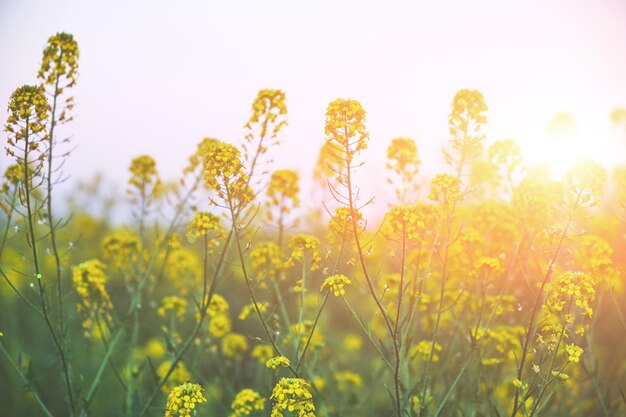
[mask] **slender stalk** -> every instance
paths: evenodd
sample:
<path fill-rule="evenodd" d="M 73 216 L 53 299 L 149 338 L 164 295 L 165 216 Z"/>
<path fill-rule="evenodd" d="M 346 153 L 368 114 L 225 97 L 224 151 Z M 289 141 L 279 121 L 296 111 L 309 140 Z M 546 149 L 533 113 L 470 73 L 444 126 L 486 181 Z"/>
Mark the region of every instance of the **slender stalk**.
<path fill-rule="evenodd" d="M 323 302 L 317 314 L 315 319 L 311 330 L 308 337 L 302 353 L 299 358 L 296 368 L 296 373 L 300 367 L 303 362 L 304 358 L 309 346 L 318 323 L 319 319 L 324 308 L 326 304 L 330 294 L 330 288 L 326 294 Z"/>
<path fill-rule="evenodd" d="M 50 241 L 55 262 L 56 279 L 57 283 L 57 289 L 56 293 L 57 297 L 59 325 L 60 333 L 64 334 L 64 314 L 62 292 L 61 265 L 59 253 L 56 240 L 56 229 L 53 221 L 52 206 L 52 189 L 53 183 L 52 179 L 53 167 L 53 163 L 54 133 L 56 125 L 56 120 L 57 100 L 59 96 L 59 83 L 60 79 L 58 75 L 55 82 L 53 98 L 53 103 L 51 111 L 51 119 L 49 137 L 49 145 L 47 157 L 48 169 L 46 180 L 47 192 L 46 202 L 47 204 L 47 220 L 49 229 Z M 59 58 L 59 63 L 62 60 L 63 52 L 62 49 Z"/>
<path fill-rule="evenodd" d="M 33 261 L 41 305 L 41 310 L 46 324 L 48 328 L 62 363 L 63 374 L 68 394 L 70 405 L 70 415 L 74 416 L 74 409 L 76 404 L 69 370 L 69 365 L 66 358 L 64 349 L 51 322 L 46 301 L 44 287 L 42 281 L 38 257 L 36 233 L 34 229 L 33 220 L 34 214 L 32 206 L 31 197 L 30 180 L 28 156 L 29 145 L 29 117 L 26 121 L 24 153 L 24 175 L 23 179 L 24 193 L 24 197 L 26 205 L 26 216 L 28 231 L 29 243 L 32 251 Z"/>
<path fill-rule="evenodd" d="M 400 354 L 398 342 L 394 336 L 394 331 L 388 315 L 385 309 L 377 296 L 365 262 L 365 257 L 359 237 L 357 210 L 354 199 L 354 195 L 352 183 L 352 170 L 350 144 L 348 133 L 348 127 L 345 127 L 345 140 L 346 184 L 348 199 L 348 206 L 350 211 L 352 227 L 352 232 L 356 245 L 361 268 L 365 278 L 369 291 L 375 302 L 377 307 L 385 322 L 388 332 L 392 339 L 395 361 L 400 362 Z M 400 387 L 400 380 L 396 378 L 394 373 L 395 406 L 397 417 L 402 417 Z M 347 116 L 344 124 L 348 125 Z"/>

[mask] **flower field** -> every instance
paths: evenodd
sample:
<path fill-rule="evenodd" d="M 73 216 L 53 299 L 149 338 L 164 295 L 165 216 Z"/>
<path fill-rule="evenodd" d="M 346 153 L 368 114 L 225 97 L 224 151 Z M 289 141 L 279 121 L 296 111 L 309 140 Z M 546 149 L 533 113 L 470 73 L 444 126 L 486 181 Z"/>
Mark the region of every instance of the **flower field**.
<path fill-rule="evenodd" d="M 139 155 L 128 162 L 123 221 L 112 220 L 106 213 L 106 199 L 97 182 L 77 187 L 68 203 L 56 191 L 65 178 L 64 162 L 72 157 L 73 139 L 68 139 L 77 107 L 72 91 L 79 81 L 79 45 L 70 33 L 51 35 L 30 85 L 16 87 L 8 102 L 8 116 L 2 132 L 0 242 L 0 416 L 123 416 L 127 417 L 242 416 L 412 416 L 626 416 L 626 238 L 626 165 L 608 168 L 593 160 L 579 160 L 560 179 L 525 163 L 520 146 L 513 139 L 495 140 L 485 135 L 490 107 L 480 90 L 461 89 L 451 98 L 444 163 L 433 176 L 421 171 L 420 142 L 404 136 L 388 139 L 384 177 L 392 200 L 381 201 L 363 191 L 361 170 L 368 162 L 370 137 L 366 110 L 357 99 L 339 98 L 327 104 L 318 162 L 313 173 L 280 168 L 272 162 L 289 120 L 287 90 L 261 89 L 249 109 L 241 109 L 245 135 L 241 141 L 202 138 L 175 181 L 162 180 L 152 155 Z M 626 128 L 626 110 L 616 110 L 611 117 L 617 129 Z M 304 176 L 311 179 L 314 201 L 300 188 Z M 98 212 L 85 208 L 95 203 L 102 205 Z"/>

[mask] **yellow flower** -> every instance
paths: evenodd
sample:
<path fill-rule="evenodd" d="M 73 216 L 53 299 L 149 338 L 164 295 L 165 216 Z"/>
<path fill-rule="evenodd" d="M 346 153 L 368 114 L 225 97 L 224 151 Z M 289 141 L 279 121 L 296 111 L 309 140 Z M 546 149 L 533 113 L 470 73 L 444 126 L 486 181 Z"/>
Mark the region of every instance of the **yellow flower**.
<path fill-rule="evenodd" d="M 41 145 L 47 138 L 46 131 L 46 120 L 49 116 L 50 108 L 43 87 L 24 85 L 14 91 L 11 95 L 8 107 L 8 115 L 5 130 L 8 134 L 7 141 L 8 145 L 5 149 L 8 156 L 15 156 L 17 164 L 30 173 L 37 173 L 41 168 L 46 155 Z M 25 159 L 24 152 L 29 154 Z"/>
<path fill-rule="evenodd" d="M 442 352 L 442 347 L 439 343 L 435 342 L 433 350 L 433 345 L 431 341 L 423 340 L 418 343 L 410 349 L 409 354 L 410 359 L 428 360 L 432 350 L 432 363 L 438 363 L 440 358 L 437 352 Z"/>
<path fill-rule="evenodd" d="M 188 240 L 192 240 L 206 235 L 210 231 L 214 231 L 218 232 L 217 236 L 220 236 L 224 233 L 221 229 L 220 220 L 219 216 L 209 212 L 196 212 L 188 228 L 187 235 Z"/>
<path fill-rule="evenodd" d="M 208 151 L 210 147 L 220 142 L 218 139 L 204 137 L 201 141 L 197 146 L 197 149 L 195 153 L 189 157 L 189 165 L 184 169 L 183 173 L 185 174 L 190 173 L 196 171 L 197 168 L 203 164 L 205 156 Z"/>
<path fill-rule="evenodd" d="M 205 185 L 211 190 L 215 192 L 222 205 L 230 206 L 234 209 L 246 204 L 253 198 L 253 193 L 248 184 L 248 178 L 241 157 L 240 151 L 233 145 L 221 142 L 215 142 L 209 146 L 206 152 L 203 167 Z M 220 204 L 212 196 L 209 201 L 214 205 Z"/>
<path fill-rule="evenodd" d="M 318 270 L 321 259 L 319 248 L 320 242 L 315 236 L 303 234 L 296 234 L 290 239 L 289 246 L 292 250 L 290 260 L 296 260 L 302 262 L 308 259 L 310 262 L 310 266 L 311 270 Z"/>
<path fill-rule="evenodd" d="M 578 363 L 580 360 L 580 358 L 584 351 L 582 348 L 572 343 L 573 344 L 568 344 L 565 349 L 568 356 L 567 361 L 571 363 Z"/>
<path fill-rule="evenodd" d="M 315 407 L 313 403 L 313 398 L 311 392 L 311 386 L 306 380 L 299 378 L 281 378 L 273 389 L 270 399 L 274 402 L 271 413 L 271 417 L 282 417 L 285 409 L 293 413 L 297 413 L 298 417 L 315 417 Z"/>
<path fill-rule="evenodd" d="M 283 356 L 276 356 L 278 357 L 273 357 L 269 359 L 266 363 L 266 367 L 270 369 L 276 370 L 280 367 L 289 367 L 290 363 L 289 359 Z"/>
<path fill-rule="evenodd" d="M 186 382 L 184 384 L 174 387 L 169 394 L 167 400 L 165 413 L 164 417 L 189 417 L 196 414 L 196 406 L 207 401 L 202 394 L 203 388 L 198 384 Z"/>
<path fill-rule="evenodd" d="M 438 174 L 433 179 L 431 183 L 431 188 L 429 196 L 431 200 L 439 202 L 444 207 L 448 207 L 462 199 L 462 197 L 460 180 L 456 177 L 450 174 Z"/>
<path fill-rule="evenodd" d="M 270 198 L 271 205 L 278 206 L 281 204 L 285 204 L 284 200 L 290 200 L 293 207 L 298 207 L 300 202 L 298 195 L 300 189 L 298 183 L 299 179 L 299 175 L 297 171 L 287 169 L 274 171 L 271 176 L 269 185 L 265 194 Z M 291 210 L 287 207 L 286 207 L 287 213 Z"/>
<path fill-rule="evenodd" d="M 269 359 L 273 357 L 274 352 L 271 345 L 257 345 L 252 349 L 251 356 L 256 359 L 257 359 L 259 363 L 264 365 Z"/>
<path fill-rule="evenodd" d="M 211 317 L 221 314 L 227 313 L 229 309 L 229 304 L 224 298 L 224 297 L 218 294 L 213 294 L 209 305 L 207 310 L 207 314 Z"/>
<path fill-rule="evenodd" d="M 175 316 L 179 318 L 183 317 L 186 311 L 187 304 L 186 300 L 180 297 L 176 296 L 169 296 L 163 298 L 161 302 L 161 306 L 158 308 L 157 312 L 160 317 L 165 317 L 171 311 Z"/>
<path fill-rule="evenodd" d="M 102 244 L 102 248 L 104 255 L 104 259 L 111 259 L 115 268 L 128 267 L 132 261 L 136 260 L 140 250 L 140 241 L 137 235 L 129 231 L 123 231 L 113 232 L 112 234 L 104 238 Z"/>
<path fill-rule="evenodd" d="M 133 159 L 129 168 L 131 173 L 131 177 L 128 182 L 130 186 L 128 192 L 131 196 L 131 201 L 136 202 L 146 198 L 146 201 L 151 202 L 153 198 L 159 195 L 162 190 L 162 183 L 158 175 L 156 167 L 156 163 L 153 158 L 147 155 L 142 155 Z"/>
<path fill-rule="evenodd" d="M 251 389 L 244 389 L 237 393 L 231 405 L 233 412 L 228 417 L 238 417 L 246 415 L 250 415 L 253 410 L 264 411 L 265 399 L 260 396 L 257 392 Z"/>
<path fill-rule="evenodd" d="M 43 53 L 43 57 L 41 66 L 38 72 L 38 77 L 44 80 L 45 84 L 53 85 L 60 76 L 65 76 L 67 82 L 59 86 L 65 88 L 71 87 L 75 84 L 78 73 L 78 64 L 79 52 L 78 45 L 71 34 L 63 33 L 58 33 L 48 38 L 48 43 Z"/>
<path fill-rule="evenodd" d="M 336 297 L 345 294 L 344 286 L 352 283 L 346 276 L 342 275 L 333 275 L 327 278 L 326 278 L 320 289 L 322 292 L 326 287 L 330 292 L 331 290 Z"/>
<path fill-rule="evenodd" d="M 272 278 L 276 278 L 279 271 L 281 271 L 285 266 L 284 256 L 278 244 L 271 242 L 262 242 L 253 246 L 250 252 L 250 260 L 252 269 L 257 273 L 257 279 L 261 279 L 265 276 Z"/>
<path fill-rule="evenodd" d="M 406 206 L 395 206 L 391 208 L 389 212 L 385 214 L 384 223 L 382 227 L 382 234 L 388 239 L 401 244 L 404 236 L 407 244 L 423 241 L 426 232 L 426 225 L 431 222 L 429 218 L 432 214 L 427 211 L 430 206 L 423 204 L 418 205 Z"/>
<path fill-rule="evenodd" d="M 518 379 L 514 379 L 512 383 L 516 390 L 523 392 L 527 390 L 528 388 L 528 384 L 525 383 Z"/>
<path fill-rule="evenodd" d="M 72 269 L 72 278 L 74 286 L 80 300 L 77 306 L 78 311 L 83 313 L 85 318 L 82 324 L 86 331 L 91 331 L 94 325 L 100 317 L 109 320 L 113 306 L 109 295 L 106 286 L 108 279 L 104 271 L 105 265 L 97 259 L 93 259 L 82 263 Z"/>
<path fill-rule="evenodd" d="M 232 327 L 231 322 L 229 318 L 226 314 L 218 314 L 211 318 L 209 322 L 208 329 L 210 334 L 215 338 L 220 338 L 224 336 L 230 332 Z"/>
<path fill-rule="evenodd" d="M 418 187 L 415 183 L 415 179 L 419 171 L 419 166 L 421 162 L 418 155 L 417 147 L 413 139 L 402 137 L 393 138 L 387 149 L 387 159 L 386 168 L 390 170 L 393 175 L 386 180 L 391 184 L 394 184 L 397 198 L 403 202 L 416 197 L 413 194 L 417 191 Z"/>
<path fill-rule="evenodd" d="M 447 163 L 451 164 L 460 175 L 464 166 L 472 162 L 482 154 L 482 146 L 485 136 L 481 128 L 486 124 L 487 120 L 485 113 L 488 109 L 482 94 L 476 90 L 463 89 L 457 92 L 453 100 L 451 113 L 448 118 L 451 137 L 450 142 L 454 154 L 448 151 L 444 152 Z"/>
<path fill-rule="evenodd" d="M 353 234 L 352 214 L 350 208 L 346 207 L 340 207 L 335 210 L 329 222 L 327 228 L 326 238 L 328 242 L 333 245 L 346 245 L 351 242 L 354 242 Z M 355 210 L 355 214 L 357 226 L 357 233 L 361 233 L 364 229 L 364 220 L 361 213 L 357 210 Z"/>
<path fill-rule="evenodd" d="M 225 356 L 229 358 L 240 358 L 249 348 L 247 340 L 243 335 L 235 333 L 230 333 L 222 338 L 222 351 Z"/>

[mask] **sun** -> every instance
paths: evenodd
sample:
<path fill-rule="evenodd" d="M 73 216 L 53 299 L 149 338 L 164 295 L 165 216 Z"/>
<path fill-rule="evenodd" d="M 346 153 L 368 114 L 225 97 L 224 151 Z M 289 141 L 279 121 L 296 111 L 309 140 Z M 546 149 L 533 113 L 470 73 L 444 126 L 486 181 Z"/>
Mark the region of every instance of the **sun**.
<path fill-rule="evenodd" d="M 589 160 L 600 163 L 609 171 L 618 165 L 626 163 L 621 156 L 625 153 L 626 144 L 622 143 L 606 123 L 596 121 L 581 126 L 569 113 L 557 113 L 548 126 L 543 136 L 528 137 L 520 139 L 520 147 L 527 167 L 541 167 L 546 168 L 550 176 L 554 179 L 562 179 L 576 161 L 583 160 Z"/>

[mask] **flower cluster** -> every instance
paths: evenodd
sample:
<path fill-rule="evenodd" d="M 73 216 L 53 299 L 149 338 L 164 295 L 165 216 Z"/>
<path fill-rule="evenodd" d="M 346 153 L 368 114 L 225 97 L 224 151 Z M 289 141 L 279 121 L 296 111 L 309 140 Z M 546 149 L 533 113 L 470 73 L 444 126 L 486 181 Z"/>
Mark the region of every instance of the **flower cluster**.
<path fill-rule="evenodd" d="M 419 168 L 421 162 L 418 155 L 417 145 L 412 138 L 398 137 L 393 139 L 387 149 L 387 158 L 386 167 L 398 179 L 388 178 L 388 182 L 394 185 L 397 198 L 404 203 L 407 197 L 415 194 L 417 188 L 415 181 Z"/>
<path fill-rule="evenodd" d="M 210 212 L 199 211 L 195 213 L 194 217 L 189 225 L 187 233 L 187 239 L 192 240 L 207 235 L 208 232 L 213 231 L 221 232 L 220 217 Z"/>
<path fill-rule="evenodd" d="M 252 198 L 253 193 L 249 186 L 248 176 L 245 171 L 240 152 L 234 145 L 221 142 L 217 142 L 209 146 L 206 152 L 204 162 L 204 175 L 205 185 L 211 190 L 215 192 L 220 200 L 228 207 L 236 208 L 249 202 Z M 214 198 L 210 198 L 210 203 L 217 205 L 218 203 Z"/>
<path fill-rule="evenodd" d="M 172 313 L 176 317 L 180 318 L 184 316 L 186 311 L 187 306 L 187 302 L 184 298 L 177 296 L 169 296 L 163 298 L 157 312 L 160 317 L 165 317 Z"/>
<path fill-rule="evenodd" d="M 298 172 L 294 170 L 280 170 L 272 172 L 269 185 L 265 194 L 269 197 L 268 205 L 267 218 L 270 222 L 274 220 L 273 208 L 278 211 L 279 221 L 282 221 L 282 217 L 291 213 L 292 210 L 300 205 L 300 202 L 298 194 L 300 190 L 298 182 L 299 178 Z"/>
<path fill-rule="evenodd" d="M 400 243 L 404 240 L 408 244 L 422 241 L 426 232 L 426 226 L 428 213 L 424 210 L 425 205 L 412 205 L 410 206 L 394 206 L 386 213 L 382 230 L 383 235 L 388 239 Z"/>
<path fill-rule="evenodd" d="M 353 235 L 352 212 L 349 207 L 339 207 L 334 212 L 328 223 L 326 236 L 326 240 L 333 245 L 348 245 L 349 243 L 354 241 Z M 357 233 L 361 233 L 364 229 L 364 222 L 363 217 L 360 211 L 354 210 L 357 226 Z"/>
<path fill-rule="evenodd" d="M 252 105 L 252 115 L 244 127 L 250 130 L 253 130 L 253 125 L 261 123 L 260 137 L 263 138 L 269 133 L 272 138 L 276 137 L 280 130 L 288 123 L 285 119 L 281 117 L 287 114 L 287 109 L 285 101 L 286 97 L 284 92 L 278 89 L 264 89 L 259 91 Z M 252 132 L 246 136 L 246 140 L 251 141 L 253 138 Z M 271 126 L 271 132 L 269 130 Z"/>
<path fill-rule="evenodd" d="M 250 415 L 253 410 L 263 411 L 265 407 L 265 400 L 260 394 L 253 390 L 247 388 L 238 392 L 231 405 L 232 412 L 228 417 L 239 417 L 247 415 Z"/>
<path fill-rule="evenodd" d="M 196 414 L 196 406 L 207 401 L 202 393 L 203 389 L 199 384 L 188 382 L 173 388 L 167 398 L 166 409 L 164 417 L 189 417 Z"/>
<path fill-rule="evenodd" d="M 453 165 L 458 174 L 460 175 L 464 166 L 478 158 L 483 151 L 482 146 L 485 137 L 482 131 L 482 127 L 487 123 L 486 112 L 488 108 L 481 92 L 474 90 L 463 89 L 457 92 L 453 100 L 451 113 L 449 115 L 448 119 L 451 138 L 450 143 L 455 154 L 445 151 L 446 162 Z"/>
<path fill-rule="evenodd" d="M 266 276 L 270 278 L 276 278 L 278 274 L 285 266 L 284 256 L 279 246 L 274 242 L 268 241 L 270 242 L 262 242 L 254 245 L 250 252 L 250 260 L 252 269 L 257 273 L 258 280 Z"/>
<path fill-rule="evenodd" d="M 458 177 L 448 174 L 437 174 L 431 182 L 431 187 L 429 197 L 430 199 L 439 203 L 445 208 L 449 208 L 462 199 L 461 183 Z"/>
<path fill-rule="evenodd" d="M 82 324 L 84 329 L 89 331 L 100 318 L 110 319 L 110 313 L 113 307 L 110 297 L 106 288 L 106 284 L 108 279 L 104 271 L 105 265 L 97 259 L 93 259 L 75 266 L 72 271 L 72 278 L 75 289 L 79 297 L 80 301 L 77 305 L 77 309 L 86 316 Z"/>
<path fill-rule="evenodd" d="M 345 294 L 344 286 L 352 283 L 345 275 L 337 274 L 328 277 L 325 279 L 320 289 L 322 292 L 326 287 L 330 292 L 331 290 L 336 297 Z"/>
<path fill-rule="evenodd" d="M 276 356 L 278 357 L 273 357 L 268 360 L 265 365 L 269 369 L 275 370 L 281 367 L 289 367 L 290 363 L 289 359 L 283 356 Z"/>
<path fill-rule="evenodd" d="M 4 130 L 9 133 L 7 140 L 9 146 L 5 148 L 7 155 L 15 157 L 19 166 L 28 167 L 28 171 L 36 174 L 41 167 L 46 153 L 40 149 L 41 143 L 48 139 L 45 131 L 50 109 L 45 93 L 42 87 L 25 85 L 12 92 L 9 103 L 7 122 Z M 33 158 L 35 152 L 39 152 L 36 158 Z"/>
<path fill-rule="evenodd" d="M 314 236 L 305 234 L 296 234 L 289 240 L 289 246 L 292 250 L 290 261 L 295 260 L 301 262 L 310 261 L 310 270 L 315 270 L 319 268 L 321 257 L 319 248 L 320 242 L 318 238 Z"/>
<path fill-rule="evenodd" d="M 130 187 L 127 192 L 131 196 L 131 200 L 134 204 L 143 200 L 146 206 L 150 205 L 154 199 L 160 195 L 163 190 L 163 186 L 158 174 L 156 167 L 156 163 L 153 158 L 147 155 L 142 155 L 133 159 L 129 168 L 131 176 L 128 182 Z"/>
<path fill-rule="evenodd" d="M 138 256 L 141 246 L 139 237 L 132 232 L 124 230 L 120 230 L 104 238 L 102 245 L 104 259 L 110 259 L 116 268 L 121 268 L 122 266 L 126 266 Z"/>
<path fill-rule="evenodd" d="M 336 99 L 328 105 L 326 113 L 326 122 L 325 126 L 326 142 L 333 144 L 333 152 L 342 157 L 338 158 L 343 161 L 351 162 L 358 151 L 366 149 L 369 136 L 364 123 L 366 119 L 365 111 L 358 101 L 349 99 Z"/>
<path fill-rule="evenodd" d="M 61 87 L 71 87 L 75 85 L 78 72 L 78 64 L 79 52 L 78 45 L 71 34 L 63 33 L 58 33 L 49 38 L 46 48 L 44 50 L 41 66 L 38 72 L 38 77 L 44 80 L 45 84 L 52 85 L 63 75 L 67 79 L 67 83 Z"/>
<path fill-rule="evenodd" d="M 270 399 L 274 402 L 271 413 L 271 417 L 282 417 L 284 411 L 288 411 L 292 413 L 297 413 L 297 417 L 315 417 L 315 407 L 313 403 L 313 397 L 311 393 L 311 386 L 306 380 L 299 378 L 281 378 L 273 389 Z"/>
<path fill-rule="evenodd" d="M 579 308 L 584 316 L 591 317 L 593 313 L 591 304 L 595 298 L 595 281 L 590 275 L 580 272 L 566 272 L 556 277 L 551 286 L 551 290 L 546 301 L 546 306 L 553 312 L 561 312 L 569 304 L 573 304 Z"/>

